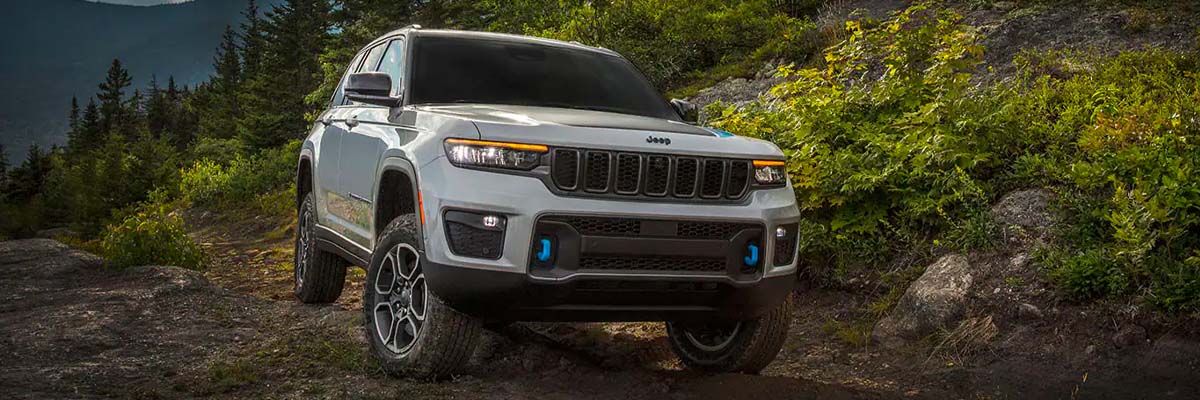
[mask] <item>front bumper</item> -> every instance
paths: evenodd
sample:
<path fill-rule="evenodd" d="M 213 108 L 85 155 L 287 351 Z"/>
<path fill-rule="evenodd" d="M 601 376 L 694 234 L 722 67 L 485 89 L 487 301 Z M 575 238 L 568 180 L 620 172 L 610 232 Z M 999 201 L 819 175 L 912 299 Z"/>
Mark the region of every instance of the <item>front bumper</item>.
<path fill-rule="evenodd" d="M 752 191 L 743 204 L 664 203 L 629 200 L 562 197 L 554 194 L 537 178 L 465 169 L 453 166 L 442 156 L 422 166 L 421 182 L 442 182 L 437 185 L 422 185 L 426 274 L 435 293 L 462 311 L 490 319 L 513 320 L 700 320 L 749 318 L 776 306 L 792 288 L 796 266 L 792 253 L 780 258 L 791 261 L 777 266 L 774 229 L 800 220 L 793 193 L 787 187 Z M 545 216 L 579 215 L 654 220 L 730 223 L 757 226 L 753 243 L 762 250 L 761 263 L 753 273 L 730 271 L 597 271 L 570 265 L 550 271 L 539 271 L 535 253 L 538 236 L 545 233 Z M 466 257 L 452 253 L 444 219 L 446 212 L 460 210 L 504 217 L 503 243 L 497 257 Z M 749 233 L 743 232 L 746 238 L 729 240 L 735 246 L 747 246 Z M 664 254 L 681 255 L 677 249 L 663 249 Z M 740 259 L 741 253 L 729 256 L 731 261 Z M 620 245 L 611 240 L 598 245 Z M 673 245 L 669 240 L 658 244 Z"/>

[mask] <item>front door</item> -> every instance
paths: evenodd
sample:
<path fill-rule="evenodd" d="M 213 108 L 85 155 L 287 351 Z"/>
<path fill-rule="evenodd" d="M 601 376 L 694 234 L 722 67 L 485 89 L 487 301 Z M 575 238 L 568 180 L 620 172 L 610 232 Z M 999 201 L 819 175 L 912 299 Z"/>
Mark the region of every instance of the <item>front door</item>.
<path fill-rule="evenodd" d="M 389 141 L 395 143 L 398 129 L 390 121 L 391 108 L 364 104 L 355 104 L 347 117 L 348 129 L 341 143 L 340 166 L 339 170 L 342 194 L 349 200 L 347 220 L 350 239 L 367 249 L 372 248 L 374 239 L 373 224 L 376 197 L 378 193 L 378 168 Z M 375 65 L 365 63 L 362 70 L 387 73 L 393 80 L 392 96 L 399 96 L 399 87 L 402 77 L 404 43 L 402 39 L 396 39 L 386 43 L 386 49 Z M 373 60 L 368 56 L 368 62 Z"/>

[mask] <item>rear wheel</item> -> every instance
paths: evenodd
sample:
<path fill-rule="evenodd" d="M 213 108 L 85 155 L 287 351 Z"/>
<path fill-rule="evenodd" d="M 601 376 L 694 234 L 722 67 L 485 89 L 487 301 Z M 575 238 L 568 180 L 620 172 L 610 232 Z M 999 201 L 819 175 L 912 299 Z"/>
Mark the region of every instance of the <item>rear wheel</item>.
<path fill-rule="evenodd" d="M 450 375 L 465 365 L 480 335 L 481 321 L 451 309 L 428 289 L 425 279 L 415 216 L 405 215 L 395 219 L 385 228 L 368 268 L 363 297 L 365 329 L 372 353 L 389 373 L 421 378 L 435 378 Z"/>
<path fill-rule="evenodd" d="M 298 213 L 297 237 L 295 244 L 294 275 L 294 293 L 298 299 L 305 303 L 331 303 L 337 300 L 342 292 L 348 263 L 335 254 L 318 249 L 316 241 L 316 215 L 314 194 L 310 193 L 305 196 Z"/>
<path fill-rule="evenodd" d="M 757 374 L 776 357 L 786 338 L 792 315 L 792 305 L 790 296 L 785 302 L 765 315 L 755 319 L 733 322 L 687 323 L 667 323 L 668 338 L 673 351 L 687 367 L 712 372 L 736 372 Z"/>

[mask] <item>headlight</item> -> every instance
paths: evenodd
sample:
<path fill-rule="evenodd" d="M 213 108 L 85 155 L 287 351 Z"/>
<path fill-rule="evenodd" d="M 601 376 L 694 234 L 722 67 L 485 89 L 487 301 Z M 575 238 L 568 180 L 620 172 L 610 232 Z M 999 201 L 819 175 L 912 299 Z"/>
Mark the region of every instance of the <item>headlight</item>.
<path fill-rule="evenodd" d="M 755 160 L 753 163 L 755 170 L 754 176 L 757 183 L 765 185 L 780 185 L 785 183 L 787 178 L 786 173 L 786 167 L 785 162 L 781 161 L 767 160 Z"/>
<path fill-rule="evenodd" d="M 547 146 L 542 145 L 498 142 L 462 139 L 446 139 L 445 144 L 445 151 L 451 163 L 457 166 L 473 166 L 525 170 L 530 170 L 538 165 L 542 154 L 548 151 Z"/>

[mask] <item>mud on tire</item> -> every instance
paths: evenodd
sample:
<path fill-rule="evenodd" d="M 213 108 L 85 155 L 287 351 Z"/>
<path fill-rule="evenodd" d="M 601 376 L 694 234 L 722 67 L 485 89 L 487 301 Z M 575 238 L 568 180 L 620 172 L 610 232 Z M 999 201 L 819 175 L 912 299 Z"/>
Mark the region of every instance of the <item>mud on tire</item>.
<path fill-rule="evenodd" d="M 446 305 L 428 289 L 424 282 L 421 245 L 417 231 L 419 225 L 415 215 L 405 215 L 396 218 L 386 227 L 380 237 L 367 270 L 367 280 L 364 285 L 363 300 L 365 331 L 372 355 L 377 358 L 388 373 L 423 379 L 432 379 L 448 376 L 466 364 L 481 334 L 482 324 L 479 320 L 460 313 Z"/>
<path fill-rule="evenodd" d="M 348 263 L 335 254 L 319 249 L 316 242 L 316 215 L 314 194 L 308 192 L 299 210 L 295 248 L 294 271 L 294 294 L 303 303 L 331 303 L 337 300 L 342 292 Z"/>
<path fill-rule="evenodd" d="M 786 339 L 793 312 L 793 301 L 790 295 L 782 304 L 759 318 L 735 323 L 708 324 L 702 323 L 667 323 L 668 340 L 673 351 L 688 368 L 712 372 L 734 372 L 757 374 L 775 359 Z"/>

